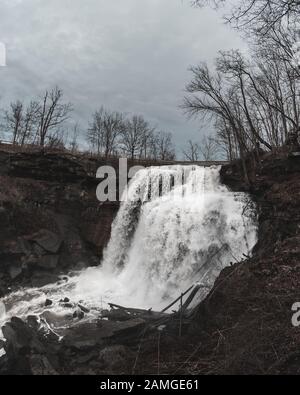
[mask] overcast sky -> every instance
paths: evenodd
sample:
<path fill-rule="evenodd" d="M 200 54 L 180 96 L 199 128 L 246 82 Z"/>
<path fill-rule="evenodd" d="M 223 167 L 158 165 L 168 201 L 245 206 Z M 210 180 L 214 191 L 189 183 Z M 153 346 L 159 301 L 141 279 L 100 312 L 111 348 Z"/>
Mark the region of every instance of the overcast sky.
<path fill-rule="evenodd" d="M 7 67 L 0 67 L 1 93 L 1 106 L 17 98 L 27 100 L 42 93 L 44 89 L 58 85 L 64 90 L 66 100 L 74 103 L 74 118 L 80 120 L 81 126 L 85 129 L 92 112 L 103 104 L 108 109 L 140 114 L 163 130 L 172 132 L 177 146 L 183 146 L 188 139 L 200 140 L 205 128 L 200 131 L 200 122 L 189 121 L 179 108 L 184 94 L 184 88 L 191 76 L 188 70 L 189 66 L 204 60 L 211 62 L 219 49 L 241 48 L 241 42 L 236 32 L 223 24 L 220 14 L 208 9 L 197 9 L 190 7 L 190 0 L 8 0 L 0 0 L 0 41 L 5 43 L 7 50 Z"/>

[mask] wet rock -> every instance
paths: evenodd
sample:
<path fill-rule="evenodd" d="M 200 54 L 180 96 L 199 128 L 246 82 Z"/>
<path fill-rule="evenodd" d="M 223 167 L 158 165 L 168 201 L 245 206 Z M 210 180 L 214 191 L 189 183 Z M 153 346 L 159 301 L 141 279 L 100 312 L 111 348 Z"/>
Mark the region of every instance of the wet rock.
<path fill-rule="evenodd" d="M 65 303 L 64 302 L 63 307 L 68 308 L 73 308 L 73 304 L 71 303 Z"/>
<path fill-rule="evenodd" d="M 38 330 L 40 325 L 38 321 L 38 317 L 33 315 L 31 315 L 27 317 L 27 322 L 28 326 L 36 331 Z"/>
<path fill-rule="evenodd" d="M 80 309 L 81 310 L 83 311 L 81 312 L 88 313 L 91 311 L 82 305 L 80 304 L 78 304 L 78 306 Z"/>
<path fill-rule="evenodd" d="M 52 300 L 48 299 L 46 299 L 45 303 L 45 307 L 51 306 L 53 304 Z"/>
<path fill-rule="evenodd" d="M 19 318 L 13 317 L 10 322 L 7 323 L 3 326 L 2 331 L 3 335 L 6 340 L 5 349 L 8 355 L 16 357 L 19 353 L 23 353 L 31 348 L 40 351 L 44 351 L 44 347 L 38 339 L 35 332 L 23 321 Z"/>
<path fill-rule="evenodd" d="M 51 326 L 57 327 L 61 327 L 68 326 L 72 323 L 73 319 L 72 314 L 67 314 L 63 315 L 54 313 L 53 311 L 47 310 L 48 311 L 44 311 L 41 315 L 41 319 L 45 322 Z"/>
<path fill-rule="evenodd" d="M 5 344 L 5 342 L 4 341 L 0 339 L 0 349 L 4 348 Z"/>
<path fill-rule="evenodd" d="M 75 269 L 77 270 L 81 270 L 89 266 L 86 262 L 82 261 L 80 261 L 75 264 Z"/>
<path fill-rule="evenodd" d="M 81 309 L 78 309 L 74 311 L 73 316 L 74 318 L 78 318 L 79 320 L 83 319 L 85 314 L 84 313 Z"/>

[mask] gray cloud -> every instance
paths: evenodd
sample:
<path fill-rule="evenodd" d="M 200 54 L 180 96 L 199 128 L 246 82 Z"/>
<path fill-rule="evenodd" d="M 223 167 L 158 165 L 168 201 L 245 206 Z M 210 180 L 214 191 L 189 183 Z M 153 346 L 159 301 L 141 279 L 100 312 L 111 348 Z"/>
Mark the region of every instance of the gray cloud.
<path fill-rule="evenodd" d="M 188 70 L 189 66 L 203 60 L 212 61 L 218 50 L 242 46 L 236 33 L 223 25 L 219 15 L 208 9 L 192 9 L 188 0 L 0 0 L 0 40 L 7 45 L 7 67 L 0 69 L 1 93 L 1 105 L 5 105 L 11 100 L 17 98 L 26 99 L 39 94 L 46 88 L 57 85 L 63 88 L 66 99 L 74 103 L 74 116 L 85 128 L 92 112 L 102 104 L 108 108 L 129 113 L 140 113 L 162 129 L 173 132 L 175 141 L 178 146 L 183 145 L 187 139 L 200 139 L 199 122 L 189 121 L 178 107 L 182 102 L 184 88 L 190 77 Z"/>

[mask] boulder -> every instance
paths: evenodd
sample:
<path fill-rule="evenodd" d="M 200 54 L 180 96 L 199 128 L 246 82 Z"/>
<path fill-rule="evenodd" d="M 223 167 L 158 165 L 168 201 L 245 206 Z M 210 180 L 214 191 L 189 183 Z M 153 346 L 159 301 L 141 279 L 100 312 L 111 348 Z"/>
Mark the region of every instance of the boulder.
<path fill-rule="evenodd" d="M 78 306 L 80 309 L 81 310 L 83 311 L 81 312 L 88 313 L 91 311 L 89 309 L 80 304 L 78 304 Z"/>
<path fill-rule="evenodd" d="M 84 313 L 79 307 L 78 309 L 74 311 L 73 316 L 74 318 L 78 318 L 79 320 L 83 319 L 85 314 Z"/>
<path fill-rule="evenodd" d="M 39 245 L 40 244 L 35 243 L 33 249 L 33 250 L 35 254 L 35 255 L 39 256 L 39 257 L 47 254 L 47 252 L 44 248 Z"/>
<path fill-rule="evenodd" d="M 36 243 L 46 251 L 52 253 L 52 254 L 56 254 L 59 250 L 62 243 L 62 241 L 58 235 L 48 230 L 44 229 L 43 229 L 38 232 L 35 235 L 31 236 L 31 240 L 35 241 Z"/>
<path fill-rule="evenodd" d="M 40 257 L 37 262 L 37 266 L 43 269 L 52 270 L 56 269 L 56 268 L 58 265 L 59 259 L 59 255 L 45 255 L 41 257 Z"/>
<path fill-rule="evenodd" d="M 21 265 L 13 264 L 10 266 L 9 267 L 9 274 L 11 279 L 13 280 L 20 276 L 22 273 L 22 267 Z"/>
<path fill-rule="evenodd" d="M 30 328 L 36 330 L 34 331 L 38 331 L 38 330 L 40 326 L 39 322 L 38 317 L 34 315 L 31 315 L 27 317 L 27 323 Z"/>
<path fill-rule="evenodd" d="M 5 346 L 5 350 L 8 355 L 12 355 L 16 358 L 19 354 L 23 354 L 25 350 L 34 349 L 38 351 L 45 351 L 43 346 L 38 339 L 34 330 L 33 330 L 24 322 L 19 318 L 13 317 L 10 322 L 6 323 L 2 328 L 3 335 L 6 340 Z"/>
<path fill-rule="evenodd" d="M 73 308 L 74 307 L 72 303 L 63 303 L 62 306 L 68 309 Z"/>
<path fill-rule="evenodd" d="M 19 239 L 18 237 L 17 243 L 14 245 L 13 250 L 14 253 L 19 254 L 30 255 L 31 251 L 31 247 L 30 243 L 26 240 L 20 237 Z"/>

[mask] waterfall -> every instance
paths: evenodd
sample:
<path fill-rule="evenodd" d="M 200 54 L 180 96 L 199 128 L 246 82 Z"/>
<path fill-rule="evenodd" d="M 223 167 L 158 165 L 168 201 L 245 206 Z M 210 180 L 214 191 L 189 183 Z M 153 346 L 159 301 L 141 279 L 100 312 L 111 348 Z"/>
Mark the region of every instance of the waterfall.
<path fill-rule="evenodd" d="M 195 303 L 204 298 L 212 287 L 221 270 L 233 263 L 243 260 L 245 255 L 249 255 L 256 242 L 257 233 L 255 208 L 249 197 L 243 193 L 234 193 L 220 183 L 220 167 L 181 166 L 149 167 L 139 171 L 131 181 L 122 200 L 121 206 L 112 226 L 111 238 L 105 251 L 102 263 L 98 268 L 89 268 L 70 277 L 67 283 L 63 281 L 38 289 L 21 290 L 1 300 L 6 306 L 6 316 L 18 315 L 41 314 L 46 310 L 44 306 L 45 296 L 54 300 L 53 307 L 47 307 L 57 314 L 63 314 L 63 308 L 58 306 L 60 298 L 66 296 L 75 302 L 84 302 L 93 312 L 105 307 L 108 302 L 139 308 L 152 308 L 158 310 L 165 306 L 193 284 L 201 283 L 201 290 Z"/>
<path fill-rule="evenodd" d="M 106 288 L 106 295 L 108 299 L 135 307 L 160 309 L 191 285 L 197 283 L 202 284 L 202 298 L 209 292 L 221 270 L 230 264 L 244 259 L 243 254 L 250 255 L 256 240 L 256 226 L 253 205 L 249 206 L 249 198 L 246 194 L 230 192 L 225 186 L 220 183 L 219 167 L 179 166 L 145 168 L 140 171 L 130 184 L 127 196 L 121 207 L 112 227 L 111 239 L 105 251 L 102 267 L 98 270 L 90 269 L 83 274 L 78 285 L 81 294 L 92 293 L 96 296 L 100 291 L 99 283 L 102 289 Z M 110 286 L 113 278 L 113 287 Z"/>

